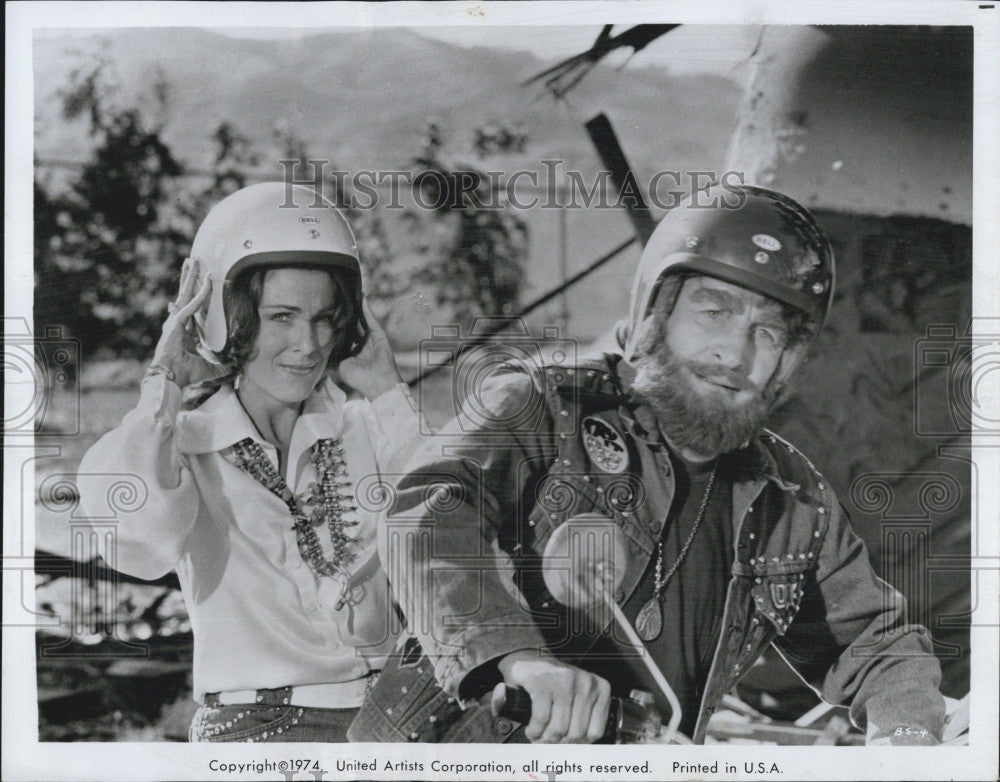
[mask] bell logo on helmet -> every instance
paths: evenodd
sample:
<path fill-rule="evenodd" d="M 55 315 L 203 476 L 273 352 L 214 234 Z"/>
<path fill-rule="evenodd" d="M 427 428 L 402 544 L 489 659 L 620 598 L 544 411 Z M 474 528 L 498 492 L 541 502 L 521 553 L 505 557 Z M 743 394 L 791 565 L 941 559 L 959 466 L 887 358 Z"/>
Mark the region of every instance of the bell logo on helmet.
<path fill-rule="evenodd" d="M 774 237 L 766 234 L 755 234 L 752 238 L 752 242 L 759 248 L 772 252 L 776 252 L 780 250 L 782 246 L 780 241 Z"/>

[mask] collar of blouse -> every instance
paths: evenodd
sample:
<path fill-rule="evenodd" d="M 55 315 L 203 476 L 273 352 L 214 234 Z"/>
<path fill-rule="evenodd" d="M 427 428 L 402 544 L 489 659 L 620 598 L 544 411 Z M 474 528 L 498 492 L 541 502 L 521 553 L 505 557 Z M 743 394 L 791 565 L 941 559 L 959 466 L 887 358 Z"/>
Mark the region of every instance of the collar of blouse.
<path fill-rule="evenodd" d="M 196 409 L 179 413 L 176 420 L 176 440 L 178 451 L 187 454 L 199 454 L 221 451 L 248 437 L 264 443 L 238 398 L 232 386 L 227 384 L 222 386 L 216 393 Z M 346 393 L 327 377 L 305 401 L 303 411 L 296 422 L 289 449 L 291 454 L 296 454 L 312 446 L 318 439 L 339 437 L 343 430 Z"/>

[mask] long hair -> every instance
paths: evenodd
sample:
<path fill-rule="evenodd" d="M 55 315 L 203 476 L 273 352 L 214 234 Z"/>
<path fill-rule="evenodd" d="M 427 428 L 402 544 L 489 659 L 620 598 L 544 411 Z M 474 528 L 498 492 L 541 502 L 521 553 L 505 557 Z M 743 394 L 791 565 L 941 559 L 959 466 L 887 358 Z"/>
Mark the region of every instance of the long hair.
<path fill-rule="evenodd" d="M 216 362 L 223 369 L 218 376 L 190 387 L 186 392 L 184 406 L 190 410 L 201 404 L 224 384 L 232 384 L 240 374 L 253 351 L 260 328 L 259 306 L 262 299 L 266 273 L 275 267 L 257 267 L 246 271 L 224 285 L 223 300 L 227 329 L 227 339 L 222 351 L 213 354 Z M 323 269 L 329 277 L 334 288 L 335 320 L 342 325 L 328 361 L 328 369 L 334 368 L 342 361 L 360 352 L 369 331 L 362 312 L 362 290 L 359 276 L 340 273 L 334 269 Z M 316 269 L 308 266 L 297 267 L 283 266 L 279 268 Z"/>

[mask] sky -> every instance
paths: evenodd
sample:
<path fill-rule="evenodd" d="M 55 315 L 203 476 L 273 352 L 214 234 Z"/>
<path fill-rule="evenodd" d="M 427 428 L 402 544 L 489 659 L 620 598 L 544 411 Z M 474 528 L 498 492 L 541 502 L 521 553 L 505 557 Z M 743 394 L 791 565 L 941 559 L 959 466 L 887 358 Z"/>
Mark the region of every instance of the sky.
<path fill-rule="evenodd" d="M 628 49 L 613 54 L 605 60 L 611 66 L 637 67 L 664 66 L 678 74 L 709 73 L 739 79 L 744 75 L 746 60 L 754 48 L 761 28 L 757 26 L 702 25 L 683 25 L 665 36 L 654 41 L 632 58 Z M 416 27 L 410 28 L 419 35 L 455 45 L 493 47 L 530 52 L 540 59 L 555 62 L 583 51 L 591 46 L 601 31 L 601 25 L 560 25 L 558 35 L 549 35 L 544 32 L 554 28 L 506 26 Z M 238 38 L 273 39 L 289 39 L 328 32 L 333 28 L 258 28 L 211 28 L 216 32 Z M 611 33 L 616 34 L 627 29 L 631 25 L 618 25 Z"/>

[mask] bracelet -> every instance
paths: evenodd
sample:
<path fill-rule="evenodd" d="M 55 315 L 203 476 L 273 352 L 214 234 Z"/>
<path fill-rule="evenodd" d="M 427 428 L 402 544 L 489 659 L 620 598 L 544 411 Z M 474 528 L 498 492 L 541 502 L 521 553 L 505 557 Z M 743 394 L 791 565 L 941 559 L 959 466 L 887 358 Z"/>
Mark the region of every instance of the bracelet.
<path fill-rule="evenodd" d="M 176 376 L 174 372 L 166 366 L 159 364 L 150 364 L 145 371 L 144 379 L 152 376 L 161 374 L 165 376 L 168 381 L 173 382 Z"/>

